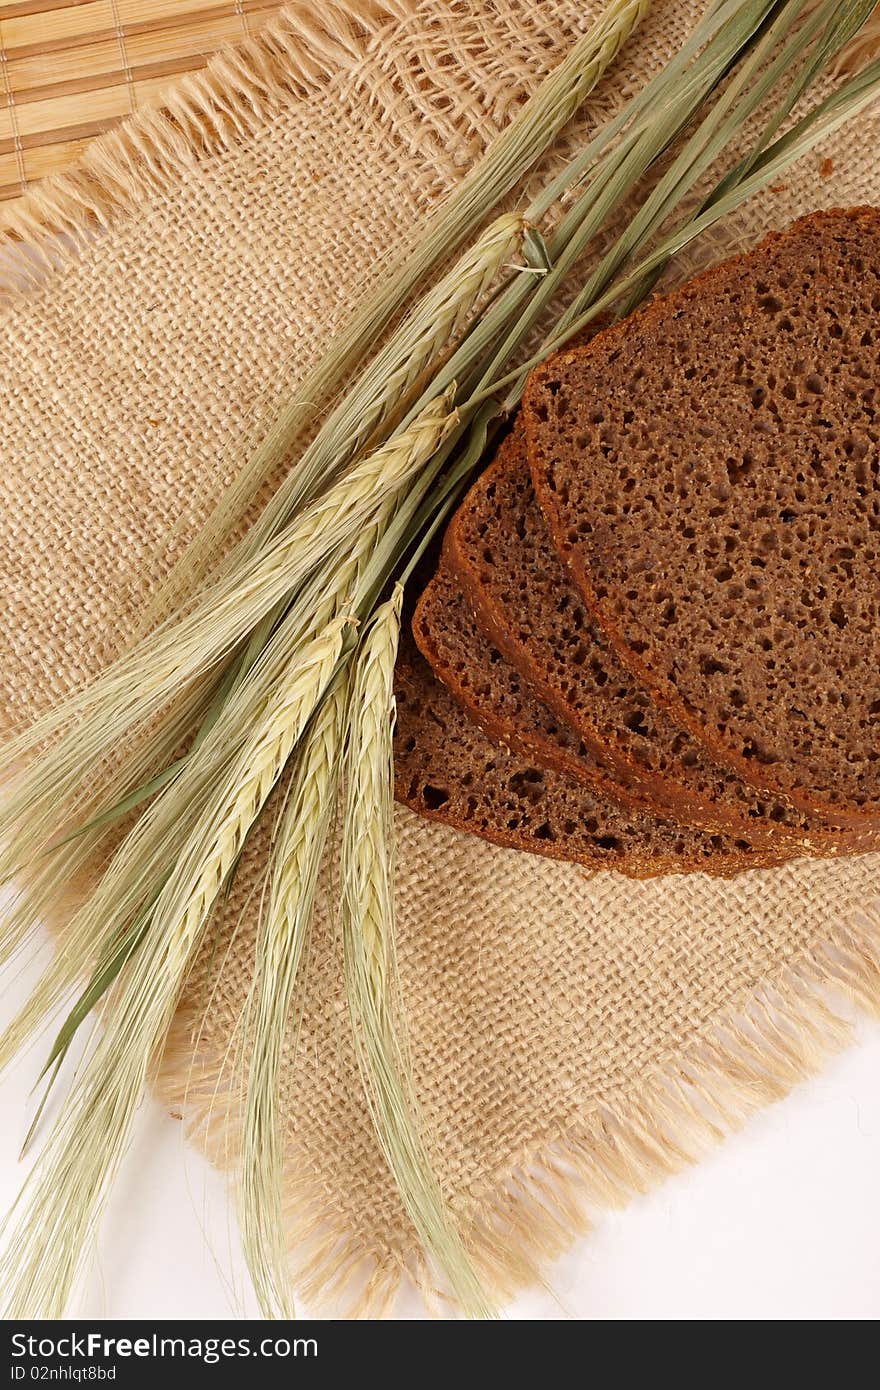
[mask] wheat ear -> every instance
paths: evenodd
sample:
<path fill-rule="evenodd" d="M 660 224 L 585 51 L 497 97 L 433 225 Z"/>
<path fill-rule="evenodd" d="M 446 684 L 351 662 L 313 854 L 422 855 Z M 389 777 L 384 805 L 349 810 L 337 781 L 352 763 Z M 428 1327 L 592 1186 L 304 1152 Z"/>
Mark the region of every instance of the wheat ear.
<path fill-rule="evenodd" d="M 429 373 L 433 363 L 446 355 L 504 266 L 520 254 L 525 225 L 522 215 L 510 212 L 493 221 L 433 288 L 429 289 L 328 415 L 314 439 L 287 470 L 285 478 L 225 565 L 231 570 L 257 555 L 315 492 L 346 472 L 374 435 L 390 428 L 410 390 Z M 242 513 L 244 501 L 253 495 L 255 479 L 265 482 L 265 457 L 259 449 L 239 474 L 149 607 L 145 627 L 177 605 L 199 580 Z"/>
<path fill-rule="evenodd" d="M 205 921 L 243 847 L 244 841 L 278 780 L 294 748 L 327 689 L 341 655 L 344 632 L 349 620 L 343 615 L 330 622 L 318 635 L 291 657 L 290 671 L 261 711 L 253 711 L 255 733 L 246 741 L 204 830 L 200 827 L 184 850 L 156 908 L 155 918 L 189 938 Z"/>
<path fill-rule="evenodd" d="M 340 753 L 348 693 L 344 680 L 336 681 L 309 730 L 273 850 L 273 873 L 268 902 L 259 927 L 253 982 L 248 1002 L 245 1037 L 250 1050 L 244 1117 L 240 1208 L 243 1247 L 263 1316 L 289 1319 L 295 1316 L 289 1273 L 282 1207 L 283 1124 L 279 1106 L 279 1089 L 283 1054 L 300 967 L 305 953 L 312 922 L 317 881 L 338 787 Z"/>
<path fill-rule="evenodd" d="M 134 922 L 156 897 L 189 834 L 206 811 L 211 795 L 228 767 L 229 757 L 246 738 L 255 715 L 273 696 L 296 654 L 338 616 L 355 611 L 376 548 L 398 505 L 393 498 L 384 502 L 373 524 L 357 533 L 350 543 L 332 553 L 299 593 L 294 604 L 244 678 L 229 693 L 209 733 L 188 757 L 169 783 L 151 801 L 118 846 L 95 887 L 64 924 L 61 949 L 56 952 L 25 1003 L 0 1036 L 0 1070 L 37 1030 L 45 1018 L 83 979 L 100 956 L 110 950 L 122 924 Z M 68 850 L 63 858 L 49 860 L 34 884 L 23 889 L 15 911 L 19 924 L 36 920 L 44 903 L 64 885 Z M 69 848 L 79 851 L 80 840 Z"/>
<path fill-rule="evenodd" d="M 370 526 L 433 455 L 459 417 L 450 408 L 451 391 L 436 398 L 414 421 L 366 458 L 245 567 L 206 589 L 193 610 L 181 619 L 166 624 L 118 660 L 87 689 L 35 723 L 29 730 L 0 749 L 0 771 L 37 749 L 48 736 L 69 725 L 43 754 L 33 759 L 6 794 L 0 813 L 0 881 L 5 881 L 44 846 L 51 832 L 59 830 L 59 807 L 69 805 L 105 759 L 117 753 L 126 738 L 182 695 L 203 673 L 214 668 L 249 636 L 260 621 L 293 593 L 335 550 L 351 546 L 353 538 Z"/>
<path fill-rule="evenodd" d="M 494 1315 L 441 1191 L 421 1135 L 421 1123 L 399 1036 L 400 1021 L 392 1005 L 395 965 L 393 883 L 393 806 L 392 783 L 393 676 L 399 636 L 402 589 L 398 584 L 391 599 L 378 607 L 358 649 L 353 677 L 344 772 L 345 781 L 343 834 L 341 855 L 342 922 L 345 981 L 357 1053 L 377 1138 L 406 1210 L 428 1257 L 436 1262 L 467 1316 L 483 1318 Z"/>

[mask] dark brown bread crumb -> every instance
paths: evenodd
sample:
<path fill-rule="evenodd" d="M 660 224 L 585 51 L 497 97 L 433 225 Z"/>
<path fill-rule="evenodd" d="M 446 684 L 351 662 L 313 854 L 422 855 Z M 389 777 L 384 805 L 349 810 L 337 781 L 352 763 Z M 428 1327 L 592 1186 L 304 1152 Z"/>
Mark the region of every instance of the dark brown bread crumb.
<path fill-rule="evenodd" d="M 624 811 L 561 774 L 536 767 L 503 747 L 496 746 L 466 715 L 447 689 L 435 677 L 410 638 L 403 641 L 396 674 L 395 789 L 398 800 L 420 814 L 502 845 L 639 878 L 694 871 L 729 877 L 741 871 L 785 862 L 782 852 L 753 848 L 747 841 L 690 830 L 636 811 Z"/>
<path fill-rule="evenodd" d="M 817 812 L 855 823 L 880 824 L 880 333 L 880 214 L 872 209 L 814 214 L 751 253 L 724 264 L 577 350 L 560 355 L 533 374 L 526 397 L 533 478 L 555 540 L 589 606 L 632 670 L 673 713 L 745 779 Z"/>
<path fill-rule="evenodd" d="M 537 759 L 543 766 L 559 770 L 621 803 L 654 810 L 647 797 L 619 783 L 612 770 L 601 763 L 571 726 L 540 700 L 527 680 L 501 654 L 479 628 L 477 620 L 455 577 L 443 559 L 420 596 L 412 619 L 413 639 L 435 674 L 494 743 L 508 745 L 528 759 Z"/>
<path fill-rule="evenodd" d="M 784 801 L 763 796 L 735 775 L 715 765 L 702 747 L 660 710 L 619 659 L 594 621 L 555 551 L 543 516 L 535 501 L 525 453 L 523 427 L 517 424 L 490 466 L 468 493 L 446 533 L 445 559 L 464 588 L 484 631 L 559 718 L 575 728 L 594 757 L 630 792 L 630 800 L 702 828 L 745 831 L 756 841 L 770 838 L 796 842 L 800 853 L 826 855 L 869 847 L 875 836 L 827 830 L 804 813 L 790 809 Z M 450 674 L 442 664 L 435 665 L 442 680 Z M 455 691 L 472 707 L 467 690 Z"/>

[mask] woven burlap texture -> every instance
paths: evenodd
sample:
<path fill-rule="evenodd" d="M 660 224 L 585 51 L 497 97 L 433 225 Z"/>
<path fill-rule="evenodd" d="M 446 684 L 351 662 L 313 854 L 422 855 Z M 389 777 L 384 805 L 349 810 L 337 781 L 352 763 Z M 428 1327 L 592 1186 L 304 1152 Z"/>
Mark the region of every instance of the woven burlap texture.
<path fill-rule="evenodd" d="M 135 624 L 146 593 L 168 560 L 167 534 L 184 541 L 263 417 L 320 350 L 388 251 L 457 180 L 600 6 L 576 0 L 346 0 L 324 6 L 292 5 L 266 35 L 182 85 L 168 112 L 148 114 L 96 145 L 80 170 L 39 190 L 22 211 L 19 231 L 44 248 L 38 255 L 7 244 L 7 306 L 0 320 L 3 466 L 0 472 L 0 708 L 6 725 L 26 719 L 96 671 Z M 847 1040 L 850 1002 L 874 1009 L 880 998 L 880 855 L 746 875 L 730 884 L 698 876 L 637 884 L 508 852 L 398 813 L 400 971 L 417 1082 L 438 1170 L 481 1262 L 502 1295 L 523 1284 L 604 1206 L 620 1202 L 696 1156 L 757 1106 L 781 1095 Z M 306 1296 L 370 1315 L 387 1308 L 403 1274 L 425 1282 L 415 1243 L 372 1137 L 353 1058 L 332 912 L 321 918 L 310 962 L 305 1025 L 287 1076 L 287 1187 L 292 1255 Z M 252 909 L 195 971 L 157 1084 L 218 1162 L 235 1147 L 225 1059 L 233 1053 L 252 962 Z M 739 223 L 746 240 L 815 206 L 880 201 L 879 118 L 872 113 L 810 158 Z M 660 0 L 583 115 L 587 127 L 671 52 L 703 7 L 699 0 Z M 258 836 L 241 871 L 228 920 L 235 925 L 262 862 Z"/>

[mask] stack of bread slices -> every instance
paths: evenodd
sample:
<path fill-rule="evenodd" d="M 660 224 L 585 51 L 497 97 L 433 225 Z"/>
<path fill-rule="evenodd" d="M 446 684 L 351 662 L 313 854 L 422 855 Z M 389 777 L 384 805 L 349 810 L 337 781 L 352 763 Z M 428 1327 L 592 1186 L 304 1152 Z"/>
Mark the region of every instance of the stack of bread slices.
<path fill-rule="evenodd" d="M 428 816 L 501 844 L 639 877 L 695 870 L 725 876 L 798 858 L 864 852 L 880 846 L 880 212 L 864 208 L 813 215 L 541 366 L 530 377 L 522 408 L 487 468 L 464 497 L 446 532 L 441 558 L 405 629 L 397 671 L 396 790 L 399 801 Z"/>

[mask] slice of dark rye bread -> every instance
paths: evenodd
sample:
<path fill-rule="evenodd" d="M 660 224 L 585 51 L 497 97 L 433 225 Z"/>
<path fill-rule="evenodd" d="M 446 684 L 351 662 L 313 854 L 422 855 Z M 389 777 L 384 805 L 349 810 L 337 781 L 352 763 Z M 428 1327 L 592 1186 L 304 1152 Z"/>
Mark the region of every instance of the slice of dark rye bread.
<path fill-rule="evenodd" d="M 526 395 L 530 457 L 536 490 L 557 544 L 589 606 L 627 664 L 669 710 L 744 778 L 811 810 L 859 825 L 880 822 L 880 212 L 865 208 L 815 214 L 650 306 L 576 351 L 561 354 L 533 373 Z"/>
<path fill-rule="evenodd" d="M 541 700 L 525 678 L 503 656 L 480 629 L 475 614 L 444 559 L 422 592 L 412 618 L 413 639 L 435 674 L 491 740 L 544 767 L 557 771 L 617 805 L 663 816 L 670 812 L 642 789 L 626 783 L 589 750 L 575 730 Z M 746 835 L 754 848 L 773 844 L 795 856 L 832 856 L 846 848 L 843 837 L 817 834 L 801 823 L 787 828 L 763 819 L 737 825 L 729 833 Z M 709 819 L 708 823 L 684 821 L 711 832 L 719 828 Z"/>
<path fill-rule="evenodd" d="M 484 632 L 559 718 L 570 724 L 618 784 L 629 788 L 632 799 L 661 809 L 681 821 L 711 829 L 744 830 L 756 840 L 775 836 L 798 843 L 800 854 L 826 855 L 871 847 L 877 836 L 859 831 L 833 831 L 781 800 L 761 795 L 738 777 L 714 764 L 700 744 L 674 724 L 635 680 L 595 624 L 557 554 L 533 492 L 526 456 L 524 428 L 518 420 L 493 461 L 462 502 L 445 535 L 444 557 L 464 591 Z M 473 709 L 470 691 L 456 687 L 459 695 Z M 454 674 L 437 666 L 442 679 Z"/>
<path fill-rule="evenodd" d="M 601 869 L 614 869 L 635 879 L 698 871 L 729 878 L 743 871 L 782 863 L 788 857 L 780 850 L 752 847 L 747 841 L 688 829 L 635 810 L 624 810 L 558 772 L 537 767 L 509 749 L 495 745 L 467 715 L 445 686 L 435 676 L 409 636 L 405 633 L 396 670 L 395 791 L 397 800 L 425 817 L 477 835 L 496 844 Z"/>

